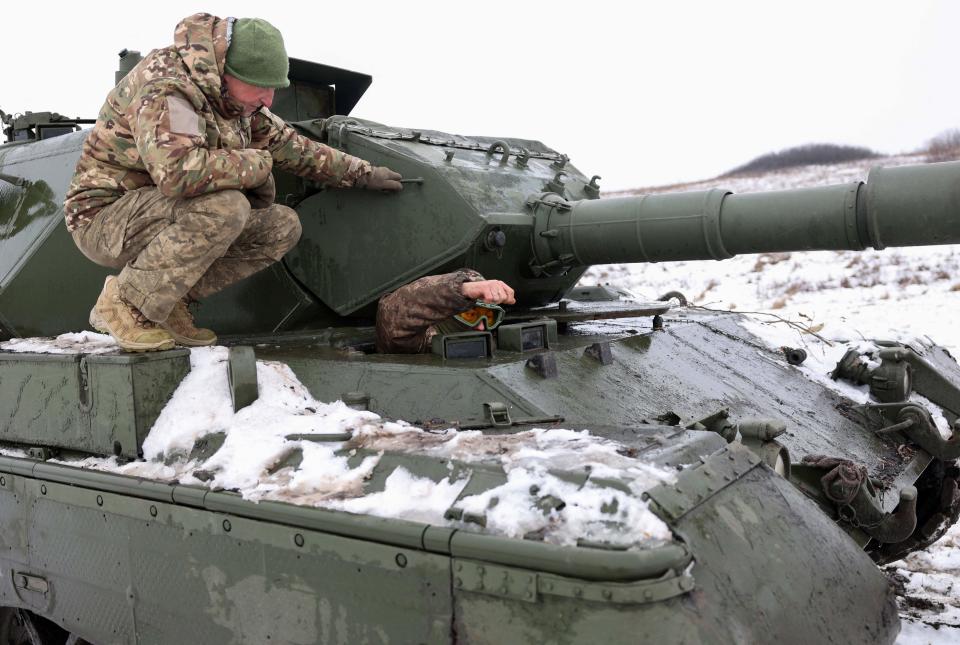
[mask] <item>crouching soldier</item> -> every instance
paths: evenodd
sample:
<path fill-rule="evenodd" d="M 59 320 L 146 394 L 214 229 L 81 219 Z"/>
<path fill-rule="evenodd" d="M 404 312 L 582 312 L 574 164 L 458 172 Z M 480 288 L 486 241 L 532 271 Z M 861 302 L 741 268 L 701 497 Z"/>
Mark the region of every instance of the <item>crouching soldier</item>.
<path fill-rule="evenodd" d="M 269 111 L 276 89 L 288 86 L 289 64 L 280 32 L 262 19 L 224 19 L 197 13 L 176 26 L 173 46 L 151 52 L 111 91 L 83 148 L 64 206 L 67 226 L 81 252 L 97 264 L 121 270 L 108 278 L 89 318 L 92 326 L 113 336 L 122 348 L 133 351 L 160 350 L 179 344 L 190 346 L 212 345 L 217 339 L 213 331 L 196 327 L 187 306 L 190 301 L 202 299 L 280 260 L 297 242 L 302 230 L 295 210 L 274 203 L 273 167 L 332 186 L 401 191 L 400 175 L 302 136 Z"/>
<path fill-rule="evenodd" d="M 514 290 L 501 280 L 486 280 L 476 271 L 465 269 L 448 274 L 427 276 L 404 286 L 379 300 L 376 324 L 376 348 L 381 353 L 417 353 L 430 351 L 432 338 L 443 332 L 491 329 L 501 322 L 504 313 L 499 304 L 515 304 Z"/>

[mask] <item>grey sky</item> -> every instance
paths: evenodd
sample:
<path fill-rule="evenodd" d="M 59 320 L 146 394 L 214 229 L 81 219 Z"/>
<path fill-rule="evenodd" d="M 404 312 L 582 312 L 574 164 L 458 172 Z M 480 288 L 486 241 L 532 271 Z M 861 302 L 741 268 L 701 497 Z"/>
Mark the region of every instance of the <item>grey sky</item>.
<path fill-rule="evenodd" d="M 283 32 L 290 55 L 373 74 L 374 82 L 353 114 L 396 126 L 429 128 L 459 133 L 533 138 L 568 154 L 583 173 L 603 175 L 602 188 L 616 189 L 698 179 L 718 174 L 765 152 L 814 141 L 866 145 L 888 153 L 912 150 L 943 129 L 960 126 L 956 64 L 960 59 L 960 3 L 931 1 L 681 2 L 503 2 L 364 1 L 349 3 L 182 2 L 171 0 L 160 3 L 98 3 L 95 11 L 47 12 L 40 25 L 7 26 L 0 45 L 4 74 L 0 105 L 5 111 L 48 110 L 94 117 L 111 83 L 120 48 L 148 50 L 170 44 L 177 20 L 196 11 L 267 18 Z"/>

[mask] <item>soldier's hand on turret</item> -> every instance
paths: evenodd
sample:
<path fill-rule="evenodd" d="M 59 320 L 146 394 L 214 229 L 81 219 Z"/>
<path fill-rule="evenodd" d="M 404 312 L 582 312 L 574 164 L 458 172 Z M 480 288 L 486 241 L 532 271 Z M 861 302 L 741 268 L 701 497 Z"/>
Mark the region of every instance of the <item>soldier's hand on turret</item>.
<path fill-rule="evenodd" d="M 386 167 L 378 167 L 374 166 L 369 174 L 360 177 L 357 181 L 357 186 L 361 188 L 365 188 L 369 190 L 377 190 L 389 192 L 398 192 L 402 190 L 403 186 L 400 182 L 402 175 Z"/>
<path fill-rule="evenodd" d="M 269 174 L 265 182 L 257 187 L 246 191 L 246 195 L 252 209 L 257 209 L 267 208 L 274 203 L 276 196 L 276 192 L 275 181 L 273 175 Z"/>
<path fill-rule="evenodd" d="M 464 282 L 461 288 L 461 292 L 465 297 L 481 301 L 492 304 L 515 304 L 514 290 L 505 283 L 499 280 L 482 280 L 484 281 Z"/>

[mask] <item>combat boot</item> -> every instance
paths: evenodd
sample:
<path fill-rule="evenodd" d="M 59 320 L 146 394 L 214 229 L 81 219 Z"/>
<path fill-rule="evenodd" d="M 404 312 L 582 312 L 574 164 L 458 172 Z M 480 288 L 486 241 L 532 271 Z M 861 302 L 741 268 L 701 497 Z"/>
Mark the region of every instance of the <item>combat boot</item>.
<path fill-rule="evenodd" d="M 217 339 L 216 333 L 209 329 L 196 327 L 192 315 L 189 310 L 187 299 L 183 298 L 177 302 L 167 319 L 159 325 L 173 337 L 177 344 L 190 347 L 208 346 L 214 344 Z"/>
<path fill-rule="evenodd" d="M 90 325 L 101 332 L 110 334 L 121 348 L 127 351 L 155 351 L 173 349 L 175 342 L 172 335 L 145 317 L 137 308 L 121 299 L 116 278 L 115 276 L 107 276 L 103 289 L 90 315 Z"/>

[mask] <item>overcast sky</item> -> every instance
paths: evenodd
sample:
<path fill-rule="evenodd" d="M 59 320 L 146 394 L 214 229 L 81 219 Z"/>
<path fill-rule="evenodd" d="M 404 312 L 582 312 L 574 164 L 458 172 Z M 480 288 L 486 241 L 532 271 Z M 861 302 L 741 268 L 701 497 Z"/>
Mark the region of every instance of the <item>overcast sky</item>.
<path fill-rule="evenodd" d="M 95 10 L 47 11 L 39 22 L 24 15 L 8 20 L 0 46 L 3 73 L 0 108 L 8 112 L 52 110 L 75 116 L 95 116 L 111 84 L 120 48 L 148 50 L 170 44 L 178 19 L 197 11 L 268 19 L 283 32 L 289 55 L 372 74 L 375 81 L 352 114 L 392 125 L 477 134 L 537 139 L 568 155 L 583 173 L 601 175 L 603 189 L 620 189 L 711 177 L 769 151 L 812 142 L 865 145 L 886 153 L 914 150 L 939 131 L 960 126 L 960 37 L 960 3 L 916 0 L 909 2 L 860 1 L 742 2 L 485 1 L 244 2 L 165 2 L 137 4 L 98 2 Z"/>

